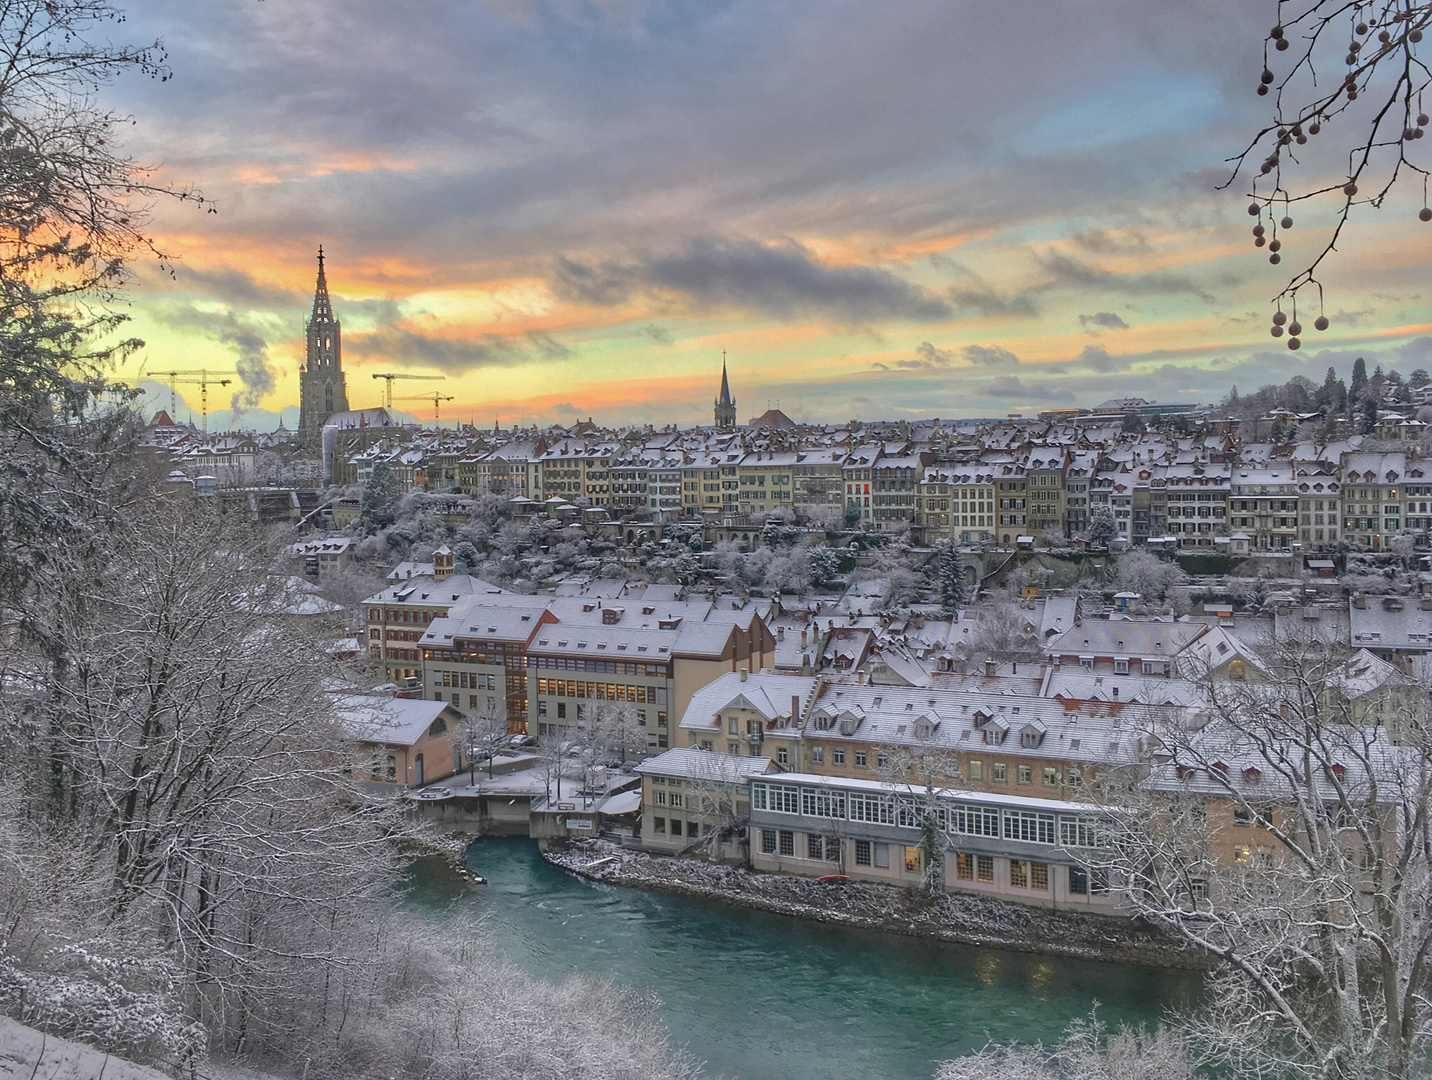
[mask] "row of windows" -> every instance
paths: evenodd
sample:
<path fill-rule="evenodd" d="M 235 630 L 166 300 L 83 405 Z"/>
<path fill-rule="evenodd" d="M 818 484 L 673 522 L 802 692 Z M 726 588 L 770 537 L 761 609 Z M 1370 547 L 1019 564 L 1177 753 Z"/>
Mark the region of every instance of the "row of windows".
<path fill-rule="evenodd" d="M 1068 847 L 1091 847 L 1100 845 L 1098 821 L 1087 816 L 1050 813 L 972 804 L 936 807 L 941 827 L 954 833 Z M 751 795 L 753 809 L 795 815 L 908 827 L 915 825 L 915 811 L 887 796 L 866 792 L 843 792 L 790 784 L 754 782 Z"/>
<path fill-rule="evenodd" d="M 622 701 L 641 703 L 667 704 L 667 689 L 663 687 L 590 682 L 569 680 L 538 678 L 538 695 Z"/>

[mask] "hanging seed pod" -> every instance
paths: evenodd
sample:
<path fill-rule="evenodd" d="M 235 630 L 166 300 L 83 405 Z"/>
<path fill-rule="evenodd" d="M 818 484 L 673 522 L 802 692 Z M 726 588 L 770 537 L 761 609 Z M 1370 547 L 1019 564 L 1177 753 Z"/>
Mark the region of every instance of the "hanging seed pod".
<path fill-rule="evenodd" d="M 1254 243 L 1256 247 L 1260 248 L 1264 247 L 1267 242 L 1265 238 L 1261 236 L 1255 238 Z"/>
<path fill-rule="evenodd" d="M 1289 337 L 1287 344 L 1289 349 L 1295 351 L 1299 349 L 1301 343 L 1298 337 Z"/>
<path fill-rule="evenodd" d="M 1281 241 L 1275 238 L 1268 245 L 1270 252 L 1278 252 L 1281 248 Z"/>
<path fill-rule="evenodd" d="M 1321 127 L 1320 123 L 1316 121 L 1312 122 L 1307 129 L 1309 135 L 1315 136 L 1320 133 Z"/>
<path fill-rule="evenodd" d="M 1248 214 L 1251 216 L 1258 216 L 1261 208 L 1259 203 L 1253 201 L 1248 208 Z"/>
<path fill-rule="evenodd" d="M 1270 329 L 1271 336 L 1276 339 L 1282 337 L 1284 333 L 1283 327 L 1275 325 Z"/>
<path fill-rule="evenodd" d="M 1256 237 L 1262 237 L 1265 233 L 1265 228 L 1263 224 L 1259 223 L 1253 227 L 1252 234 Z"/>
<path fill-rule="evenodd" d="M 1424 207 L 1419 213 L 1418 218 L 1423 222 L 1427 222 L 1432 221 L 1432 208 Z"/>
<path fill-rule="evenodd" d="M 1329 325 L 1329 319 L 1325 316 L 1321 315 L 1315 320 L 1314 325 L 1315 329 L 1319 331 L 1324 331 L 1328 329 Z"/>
<path fill-rule="evenodd" d="M 1289 216 L 1284 216 L 1279 223 L 1281 228 L 1285 230 L 1291 229 L 1294 223 L 1292 218 Z"/>
<path fill-rule="evenodd" d="M 1281 257 L 1278 253 L 1274 253 L 1269 256 L 1270 264 L 1276 265 L 1281 262 Z"/>
<path fill-rule="evenodd" d="M 1356 195 L 1358 190 L 1357 186 L 1354 182 L 1350 182 L 1342 188 L 1344 195 L 1350 198 Z"/>
<path fill-rule="evenodd" d="M 1301 335 L 1302 331 L 1302 326 L 1296 319 L 1286 327 L 1289 334 L 1293 336 Z"/>
<path fill-rule="evenodd" d="M 1276 311 L 1272 318 L 1273 323 L 1278 326 L 1284 325 L 1287 321 L 1287 314 L 1281 311 Z"/>

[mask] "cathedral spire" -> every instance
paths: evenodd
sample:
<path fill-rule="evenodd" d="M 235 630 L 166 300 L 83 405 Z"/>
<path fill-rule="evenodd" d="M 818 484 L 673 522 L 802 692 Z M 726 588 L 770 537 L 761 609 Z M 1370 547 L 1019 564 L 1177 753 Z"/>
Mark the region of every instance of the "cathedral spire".
<path fill-rule="evenodd" d="M 733 430 L 736 423 L 736 406 L 730 391 L 725 353 L 723 349 L 723 359 L 722 376 L 719 397 L 715 403 L 714 415 L 715 425 L 718 430 Z"/>
<path fill-rule="evenodd" d="M 316 323 L 324 323 L 333 322 L 333 315 L 326 281 L 323 250 L 321 244 L 318 249 L 318 271 L 313 308 L 311 320 Z"/>

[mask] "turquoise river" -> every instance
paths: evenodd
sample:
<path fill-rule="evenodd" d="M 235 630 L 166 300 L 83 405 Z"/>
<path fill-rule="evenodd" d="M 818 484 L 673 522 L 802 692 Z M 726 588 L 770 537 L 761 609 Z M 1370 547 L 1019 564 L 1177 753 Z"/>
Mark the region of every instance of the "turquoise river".
<path fill-rule="evenodd" d="M 1177 972 L 1035 956 L 827 925 L 720 904 L 593 883 L 547 865 L 529 839 L 485 839 L 470 846 L 466 862 L 489 884 L 468 890 L 429 866 L 418 870 L 413 897 L 426 908 L 482 915 L 485 929 L 505 957 L 532 974 L 553 981 L 575 974 L 605 977 L 660 998 L 662 1019 L 674 1040 L 704 1062 L 710 1075 L 749 1080 L 931 1080 L 938 1062 L 978 1048 L 990 1040 L 1054 1040 L 1068 1022 L 1095 1007 L 1109 1023 L 1148 1022 L 1195 991 L 1191 977 Z"/>

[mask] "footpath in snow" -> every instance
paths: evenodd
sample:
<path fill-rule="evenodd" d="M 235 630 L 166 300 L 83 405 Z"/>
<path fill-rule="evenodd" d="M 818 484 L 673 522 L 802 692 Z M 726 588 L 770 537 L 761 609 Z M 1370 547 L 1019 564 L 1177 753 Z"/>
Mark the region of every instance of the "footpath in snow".
<path fill-rule="evenodd" d="M 1207 959 L 1148 924 L 1117 917 L 1040 908 L 963 893 L 947 893 L 931 899 L 907 889 L 875 883 L 824 883 L 812 878 L 763 873 L 699 860 L 634 851 L 600 839 L 577 839 L 543 851 L 547 862 L 593 881 L 698 897 L 802 918 L 977 945 L 1067 957 L 1165 967 L 1207 968 Z"/>

